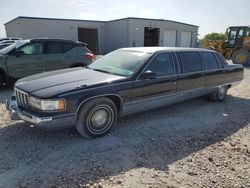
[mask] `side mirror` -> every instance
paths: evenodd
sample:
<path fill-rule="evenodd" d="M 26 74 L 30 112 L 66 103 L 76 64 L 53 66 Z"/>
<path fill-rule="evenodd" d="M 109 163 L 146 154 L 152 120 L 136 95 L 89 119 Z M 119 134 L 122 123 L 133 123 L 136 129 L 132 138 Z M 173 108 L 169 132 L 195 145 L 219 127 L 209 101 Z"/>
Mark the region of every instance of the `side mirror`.
<path fill-rule="evenodd" d="M 156 79 L 156 73 L 153 72 L 149 70 L 147 71 L 142 73 L 139 78 L 140 80 L 151 79 Z"/>
<path fill-rule="evenodd" d="M 24 51 L 18 50 L 16 51 L 15 52 L 16 57 L 21 57 L 19 56 L 25 55 Z"/>

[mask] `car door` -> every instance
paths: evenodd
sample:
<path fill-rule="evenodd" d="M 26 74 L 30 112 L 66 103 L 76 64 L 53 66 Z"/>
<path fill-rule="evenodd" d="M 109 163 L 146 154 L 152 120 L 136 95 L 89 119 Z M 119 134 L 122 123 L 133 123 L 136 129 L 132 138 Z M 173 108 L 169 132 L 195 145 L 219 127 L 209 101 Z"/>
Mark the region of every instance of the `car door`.
<path fill-rule="evenodd" d="M 181 92 L 196 91 L 194 90 L 199 89 L 203 88 L 204 81 L 205 75 L 204 69 L 199 52 L 196 52 L 189 51 L 185 52 L 176 52 L 177 58 L 179 63 L 180 71 L 177 78 L 178 80 L 177 92 Z"/>
<path fill-rule="evenodd" d="M 7 67 L 10 78 L 11 77 L 15 79 L 21 78 L 27 76 L 43 72 L 43 67 L 42 69 L 41 64 L 44 60 L 44 43 L 42 42 L 32 42 L 27 44 L 26 44 L 17 49 L 16 50 L 17 54 L 13 53 L 8 56 L 7 61 Z"/>
<path fill-rule="evenodd" d="M 162 53 L 154 56 L 150 63 L 148 65 L 142 72 L 133 85 L 132 93 L 132 97 L 130 105 L 132 111 L 139 111 L 157 107 L 164 105 L 170 102 L 171 100 L 170 96 L 176 92 L 176 78 L 174 62 L 170 53 Z M 146 72 L 150 72 L 155 73 L 155 77 L 149 78 L 144 79 L 142 75 Z"/>
<path fill-rule="evenodd" d="M 63 42 L 59 41 L 47 41 L 45 45 L 46 61 L 43 62 L 42 66 L 44 71 L 51 71 L 65 68 L 69 68 L 68 67 L 65 62 L 66 61 L 64 53 Z"/>
<path fill-rule="evenodd" d="M 217 86 L 223 83 L 225 78 L 224 71 L 222 68 L 222 65 L 214 52 L 201 52 L 201 55 L 203 59 L 206 70 L 206 72 L 204 82 L 204 87 L 208 87 Z"/>

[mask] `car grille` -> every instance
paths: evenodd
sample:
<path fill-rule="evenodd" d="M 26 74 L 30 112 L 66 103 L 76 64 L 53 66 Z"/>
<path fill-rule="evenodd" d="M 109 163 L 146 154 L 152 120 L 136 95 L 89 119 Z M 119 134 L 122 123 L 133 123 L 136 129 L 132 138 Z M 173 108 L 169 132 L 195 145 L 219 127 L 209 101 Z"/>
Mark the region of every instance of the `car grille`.
<path fill-rule="evenodd" d="M 29 107 L 29 95 L 25 92 L 22 91 L 18 89 L 15 89 L 15 94 L 18 105 L 24 107 Z"/>

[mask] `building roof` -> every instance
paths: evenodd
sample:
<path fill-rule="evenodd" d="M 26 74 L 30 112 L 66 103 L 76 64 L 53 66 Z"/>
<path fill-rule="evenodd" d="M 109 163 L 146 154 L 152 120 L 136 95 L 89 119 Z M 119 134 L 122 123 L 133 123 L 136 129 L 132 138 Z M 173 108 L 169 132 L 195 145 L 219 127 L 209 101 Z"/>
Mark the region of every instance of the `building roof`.
<path fill-rule="evenodd" d="M 52 18 L 38 17 L 29 17 L 23 16 L 19 16 L 9 21 L 4 24 L 5 25 L 18 19 L 35 19 L 48 20 L 52 20 L 67 21 L 82 21 L 95 22 L 99 22 L 104 23 L 107 21 L 101 21 L 89 20 L 73 19 L 56 18 Z"/>
<path fill-rule="evenodd" d="M 4 25 L 8 25 L 7 24 L 14 21 L 18 19 L 34 19 L 51 20 L 68 21 L 78 21 L 93 22 L 97 22 L 104 23 L 117 21 L 122 20 L 134 19 L 141 20 L 146 20 L 159 21 L 163 21 L 175 23 L 180 24 L 196 27 L 200 27 L 199 26 L 185 23 L 174 21 L 162 19 L 158 19 L 142 18 L 130 17 L 118 19 L 107 21 L 90 20 L 73 19 L 56 18 L 52 18 L 36 17 L 29 17 L 23 16 L 19 16 L 5 23 Z"/>
<path fill-rule="evenodd" d="M 158 19 L 144 18 L 130 17 L 126 17 L 128 18 L 124 18 L 107 21 L 110 22 L 122 20 L 132 19 L 143 20 L 148 20 L 157 21 L 170 22 L 180 24 L 191 26 L 195 27 L 199 27 L 199 26 L 191 24 L 189 24 L 181 22 L 169 20 L 162 19 Z"/>

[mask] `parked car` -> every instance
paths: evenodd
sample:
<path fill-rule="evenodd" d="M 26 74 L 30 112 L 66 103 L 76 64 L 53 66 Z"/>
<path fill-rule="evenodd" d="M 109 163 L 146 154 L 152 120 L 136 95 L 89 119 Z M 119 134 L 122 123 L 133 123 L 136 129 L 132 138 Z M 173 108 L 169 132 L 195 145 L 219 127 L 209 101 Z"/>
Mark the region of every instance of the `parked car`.
<path fill-rule="evenodd" d="M 228 65 L 220 54 L 211 50 L 203 49 L 173 48 L 149 47 L 140 48 L 130 48 L 120 49 L 112 52 L 99 59 L 85 68 L 68 69 L 39 74 L 21 79 L 15 83 L 15 95 L 10 100 L 6 102 L 6 106 L 10 113 L 11 119 L 21 119 L 36 126 L 48 127 L 68 125 L 74 124 L 81 135 L 87 138 L 92 137 L 101 136 L 107 133 L 115 126 L 118 116 L 122 116 L 133 113 L 160 107 L 174 103 L 204 95 L 209 95 L 214 101 L 223 101 L 226 96 L 228 89 L 237 84 L 243 79 L 243 69 L 242 65 Z"/>
<path fill-rule="evenodd" d="M 4 38 L 1 38 L 0 40 L 0 44 L 5 43 L 11 43 L 9 42 L 14 43 L 16 41 L 21 40 L 21 38 L 13 37 L 8 37 Z"/>
<path fill-rule="evenodd" d="M 9 41 L 4 41 L 0 42 L 0 45 L 5 44 L 11 44 L 17 42 L 14 40 L 7 40 Z"/>
<path fill-rule="evenodd" d="M 16 38 L 3 38 L 1 39 L 0 40 L 0 50 L 16 42 L 17 41 L 22 39 Z"/>
<path fill-rule="evenodd" d="M 53 70 L 83 66 L 86 66 L 93 62 L 94 56 L 92 52 L 87 48 L 85 43 L 68 40 L 56 39 L 33 39 L 29 40 L 20 40 L 0 50 L 0 84 L 5 83 L 9 84 L 18 79 L 27 76 L 43 72 L 51 71 Z"/>
<path fill-rule="evenodd" d="M 0 46 L 0 50 L 12 44 L 14 43 L 1 43 Z"/>

